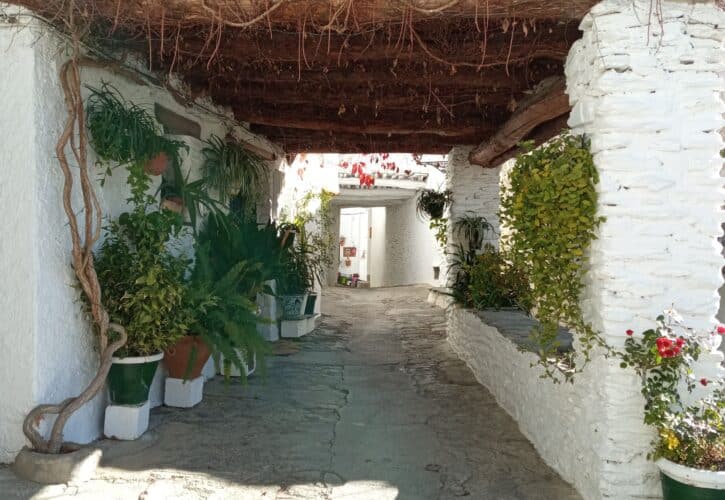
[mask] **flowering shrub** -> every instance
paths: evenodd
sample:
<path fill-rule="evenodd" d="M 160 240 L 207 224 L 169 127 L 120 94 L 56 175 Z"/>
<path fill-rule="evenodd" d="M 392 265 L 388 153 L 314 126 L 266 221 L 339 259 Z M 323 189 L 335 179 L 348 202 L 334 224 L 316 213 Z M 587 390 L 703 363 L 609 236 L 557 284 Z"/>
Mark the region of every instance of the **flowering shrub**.
<path fill-rule="evenodd" d="M 695 379 L 691 366 L 701 352 L 711 350 L 716 344 L 717 336 L 725 334 L 725 327 L 721 326 L 709 332 L 699 332 L 685 326 L 681 316 L 671 309 L 657 319 L 657 327 L 643 332 L 640 338 L 635 338 L 633 330 L 626 330 L 625 352 L 620 353 L 623 368 L 632 367 L 642 380 L 642 394 L 645 400 L 644 422 L 656 429 L 657 433 L 649 459 L 665 458 L 673 462 L 700 469 L 725 470 L 725 401 L 722 380 Z M 712 394 L 689 405 L 683 403 L 679 391 L 681 380 L 690 393 L 697 385 L 711 386 Z"/>

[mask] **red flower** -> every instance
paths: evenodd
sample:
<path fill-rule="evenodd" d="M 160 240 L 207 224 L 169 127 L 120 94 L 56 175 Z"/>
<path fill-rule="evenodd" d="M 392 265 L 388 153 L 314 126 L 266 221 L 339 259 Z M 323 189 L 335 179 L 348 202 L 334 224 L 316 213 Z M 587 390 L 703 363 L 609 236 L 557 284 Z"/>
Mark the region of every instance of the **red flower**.
<path fill-rule="evenodd" d="M 701 378 L 700 380 L 700 384 L 704 386 L 706 386 L 708 385 L 708 381 L 707 378 Z"/>
<path fill-rule="evenodd" d="M 684 346 L 686 342 L 684 338 L 680 337 L 679 336 L 676 340 L 677 347 L 678 346 L 680 347 Z"/>
<path fill-rule="evenodd" d="M 656 344 L 659 355 L 664 358 L 671 358 L 677 356 L 681 350 L 681 346 L 673 342 L 672 340 L 665 337 L 661 337 L 656 340 Z"/>
<path fill-rule="evenodd" d="M 631 336 L 635 333 L 634 332 L 632 329 L 628 329 L 627 331 L 626 329 L 626 335 Z"/>
<path fill-rule="evenodd" d="M 717 333 L 721 335 L 725 334 L 725 326 L 721 325 L 720 324 L 717 328 Z"/>

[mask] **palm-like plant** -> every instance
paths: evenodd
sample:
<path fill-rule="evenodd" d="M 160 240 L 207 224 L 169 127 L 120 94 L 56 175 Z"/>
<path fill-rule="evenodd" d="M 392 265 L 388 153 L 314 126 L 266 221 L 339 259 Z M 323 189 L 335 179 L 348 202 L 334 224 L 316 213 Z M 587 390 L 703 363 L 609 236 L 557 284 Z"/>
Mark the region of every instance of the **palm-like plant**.
<path fill-rule="evenodd" d="M 488 233 L 495 234 L 495 230 L 485 217 L 479 216 L 472 212 L 468 212 L 455 220 L 452 227 L 453 233 L 458 237 L 459 241 L 463 242 L 468 250 L 475 252 L 483 248 L 483 241 Z"/>
<path fill-rule="evenodd" d="M 207 186 L 217 192 L 221 202 L 227 204 L 233 194 L 238 194 L 247 206 L 253 206 L 262 184 L 266 178 L 266 167 L 262 159 L 244 148 L 240 143 L 230 139 L 225 140 L 213 134 L 206 142 L 206 146 L 202 151 L 205 158 L 203 171 Z"/>

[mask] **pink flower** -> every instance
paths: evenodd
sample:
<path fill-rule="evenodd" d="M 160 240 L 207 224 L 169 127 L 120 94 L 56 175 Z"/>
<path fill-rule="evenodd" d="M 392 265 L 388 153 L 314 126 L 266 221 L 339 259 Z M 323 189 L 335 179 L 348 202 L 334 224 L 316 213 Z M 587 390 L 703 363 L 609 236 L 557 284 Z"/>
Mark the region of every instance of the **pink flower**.
<path fill-rule="evenodd" d="M 632 329 L 629 329 L 625 331 L 626 335 L 631 336 L 635 333 L 634 332 Z"/>
<path fill-rule="evenodd" d="M 717 333 L 721 335 L 724 335 L 725 333 L 725 326 L 723 325 L 719 325 L 717 328 Z"/>

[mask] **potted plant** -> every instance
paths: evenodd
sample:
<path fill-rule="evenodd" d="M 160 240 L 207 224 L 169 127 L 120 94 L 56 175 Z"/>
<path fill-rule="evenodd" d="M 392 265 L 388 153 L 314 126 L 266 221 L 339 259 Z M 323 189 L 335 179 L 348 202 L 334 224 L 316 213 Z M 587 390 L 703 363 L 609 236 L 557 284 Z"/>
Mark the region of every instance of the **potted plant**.
<path fill-rule="evenodd" d="M 182 142 L 166 139 L 159 131 L 155 121 L 146 110 L 131 102 L 125 100 L 111 84 L 103 83 L 100 89 L 89 87 L 90 95 L 87 102 L 86 113 L 88 127 L 91 133 L 91 144 L 99 158 L 107 162 L 115 162 L 119 165 L 127 165 L 133 163 L 141 165 L 148 175 L 160 175 L 167 169 L 168 165 L 179 161 L 179 151 L 187 146 Z"/>
<path fill-rule="evenodd" d="M 262 159 L 249 151 L 240 143 L 229 136 L 225 140 L 213 134 L 206 142 L 206 145 L 202 151 L 204 158 L 203 170 L 206 186 L 217 193 L 221 202 L 225 205 L 234 194 L 244 200 L 244 209 L 254 208 L 261 187 L 266 178 L 266 166 Z"/>
<path fill-rule="evenodd" d="M 431 189 L 422 189 L 418 195 L 416 205 L 418 213 L 422 216 L 424 215 L 432 219 L 438 219 L 443 217 L 445 210 L 452 201 L 452 194 L 450 190 L 439 191 Z"/>
<path fill-rule="evenodd" d="M 126 344 L 116 352 L 108 377 L 108 383 L 111 402 L 118 405 L 141 405 L 147 400 L 151 382 L 164 350 L 173 344 L 187 332 L 187 325 L 181 312 L 184 290 L 183 276 L 188 266 L 187 259 L 173 254 L 168 247 L 170 236 L 177 235 L 182 226 L 178 215 L 168 211 L 153 210 L 155 199 L 147 194 L 150 182 L 141 165 L 135 164 L 129 167 L 129 183 L 132 193 L 130 200 L 134 206 L 133 210 L 122 214 L 108 225 L 105 239 L 96 255 L 96 271 L 104 293 L 104 301 L 111 321 L 125 326 L 128 337 Z"/>
<path fill-rule="evenodd" d="M 289 248 L 282 257 L 280 275 L 278 281 L 278 295 L 284 319 L 299 319 L 304 316 L 308 290 L 313 286 L 313 280 L 307 260 L 307 251 L 302 243 Z"/>
<path fill-rule="evenodd" d="M 236 368 L 244 377 L 250 367 L 266 354 L 268 347 L 257 330 L 257 325 L 260 321 L 256 295 L 266 290 L 264 283 L 270 275 L 264 268 L 263 261 L 255 260 L 248 237 L 250 229 L 233 215 L 217 213 L 210 215 L 198 235 L 195 250 L 195 265 L 190 277 L 190 287 L 199 290 L 206 290 L 213 299 L 211 304 L 200 313 L 193 330 L 203 338 L 215 353 L 223 357 L 222 372 L 227 379 L 231 374 L 232 368 Z M 264 239 L 270 236 L 271 230 L 264 230 Z"/>
<path fill-rule="evenodd" d="M 725 498 L 725 402 L 722 379 L 695 378 L 692 366 L 702 352 L 713 352 L 720 343 L 725 327 L 720 326 L 710 332 L 701 332 L 685 326 L 681 317 L 672 308 L 657 318 L 656 326 L 636 337 L 631 329 L 626 331 L 625 350 L 620 355 L 622 368 L 632 367 L 641 378 L 643 395 L 645 400 L 644 422 L 656 431 L 653 448 L 648 457 L 655 460 L 661 473 L 664 500 L 713 500 Z M 684 386 L 690 394 L 697 389 L 702 394 L 692 402 L 689 394 L 684 397 L 679 392 Z"/>

